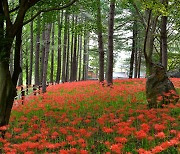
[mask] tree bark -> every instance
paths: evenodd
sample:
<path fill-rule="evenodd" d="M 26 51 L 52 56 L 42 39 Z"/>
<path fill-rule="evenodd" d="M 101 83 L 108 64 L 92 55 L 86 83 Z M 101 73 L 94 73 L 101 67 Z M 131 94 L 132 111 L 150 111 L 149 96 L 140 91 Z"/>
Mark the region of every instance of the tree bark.
<path fill-rule="evenodd" d="M 28 84 L 31 85 L 32 83 L 32 75 L 33 61 L 33 38 L 34 40 L 33 35 L 33 21 L 31 21 L 30 26 L 30 41 L 31 39 L 30 46 L 30 66 L 29 75 L 29 79 Z M 33 12 L 32 13 L 33 15 Z"/>
<path fill-rule="evenodd" d="M 22 27 L 18 32 L 16 36 L 15 48 L 14 61 L 14 70 L 12 78 L 12 81 L 15 87 L 16 87 L 19 76 L 19 75 L 22 71 L 20 64 L 20 53 L 22 40 L 21 36 L 22 38 Z"/>
<path fill-rule="evenodd" d="M 41 20 L 40 16 L 38 16 L 37 23 L 37 29 L 36 42 L 36 46 L 35 61 L 35 85 L 39 85 L 40 83 L 39 84 L 40 79 L 39 72 L 39 64 L 40 60 L 39 56 L 40 52 L 40 18 Z"/>
<path fill-rule="evenodd" d="M 81 70 L 82 66 L 81 68 L 82 60 L 82 35 L 80 35 L 79 46 L 79 72 L 78 81 L 82 80 L 81 79 Z"/>
<path fill-rule="evenodd" d="M 72 68 L 73 68 L 72 71 L 72 80 L 70 81 L 76 81 L 77 79 L 77 41 L 78 39 L 77 30 L 75 29 L 74 44 L 74 50 L 73 55 Z M 75 27 L 77 24 L 77 15 L 75 18 Z"/>
<path fill-rule="evenodd" d="M 43 70 L 43 74 L 42 89 L 42 93 L 45 93 L 46 91 L 47 74 L 48 64 L 49 51 L 50 45 L 50 37 L 52 24 L 50 23 L 48 24 L 47 24 L 45 32 L 45 42 L 46 40 L 45 45 L 45 50 L 44 61 Z"/>
<path fill-rule="evenodd" d="M 22 70 L 23 64 L 23 54 L 22 45 L 21 43 L 20 56 L 20 66 Z M 19 73 L 18 86 L 24 85 L 23 84 L 23 71 L 21 71 L 20 75 Z"/>
<path fill-rule="evenodd" d="M 84 46 L 83 61 L 83 80 L 85 80 L 85 82 L 88 78 L 88 46 L 87 48 L 88 44 L 88 32 L 84 32 Z"/>
<path fill-rule="evenodd" d="M 168 43 L 167 45 L 167 21 L 168 17 L 166 16 L 162 16 L 161 21 L 161 38 L 160 36 L 161 40 L 161 46 L 162 60 L 162 64 L 164 67 L 167 72 L 168 55 L 167 52 Z M 166 9 L 168 5 L 168 0 L 163 0 L 162 2 L 163 6 L 164 4 Z"/>
<path fill-rule="evenodd" d="M 60 81 L 61 71 L 61 49 L 62 51 L 61 42 L 61 33 L 62 29 L 63 15 L 63 10 L 60 17 L 60 13 L 58 16 L 58 55 L 57 64 L 58 62 L 57 67 L 56 82 L 57 83 L 61 82 Z"/>
<path fill-rule="evenodd" d="M 70 43 L 70 34 L 69 29 L 68 27 L 68 31 L 67 34 L 68 32 L 67 37 L 67 55 L 66 60 L 67 58 L 66 67 L 66 73 L 65 82 L 68 82 L 69 80 L 69 57 Z M 69 19 L 68 22 L 69 24 Z"/>
<path fill-rule="evenodd" d="M 97 19 L 96 17 L 97 25 L 98 41 L 99 58 L 99 82 L 103 82 L 104 80 L 104 47 L 103 43 L 102 28 L 101 13 L 101 4 L 100 0 L 97 0 Z"/>
<path fill-rule="evenodd" d="M 53 77 L 54 75 L 54 35 L 55 31 L 54 30 L 55 26 L 53 22 L 52 27 L 52 44 L 51 57 L 51 70 L 50 79 L 50 83 L 53 83 L 54 81 Z"/>
<path fill-rule="evenodd" d="M 45 50 L 45 41 L 46 43 L 45 36 L 45 31 L 46 31 L 44 27 L 42 34 L 42 43 L 43 41 L 41 48 L 41 56 L 40 60 L 41 64 L 40 73 L 41 74 L 40 76 L 41 78 L 40 79 L 42 85 L 43 77 L 43 70 L 44 64 Z M 45 25 L 42 26 L 45 27 Z"/>
<path fill-rule="evenodd" d="M 72 30 L 71 43 L 71 47 L 70 60 L 70 65 L 71 63 L 70 70 L 70 81 L 72 81 L 73 75 L 73 57 L 74 43 L 74 13 L 72 16 Z"/>
<path fill-rule="evenodd" d="M 65 23 L 64 34 L 64 38 L 63 53 L 63 58 L 62 73 L 62 80 L 63 84 L 65 81 L 66 73 L 65 75 L 66 71 L 66 59 L 67 45 L 67 28 L 68 24 L 67 26 L 68 21 L 67 23 L 68 19 L 68 12 L 66 9 L 65 18 Z"/>
<path fill-rule="evenodd" d="M 107 73 L 108 71 L 107 78 L 107 82 L 108 86 L 112 85 L 113 83 L 113 75 L 112 77 L 113 71 L 113 40 L 114 24 L 115 8 L 115 0 L 111 0 L 110 3 L 109 21 L 108 30 L 108 68 Z"/>

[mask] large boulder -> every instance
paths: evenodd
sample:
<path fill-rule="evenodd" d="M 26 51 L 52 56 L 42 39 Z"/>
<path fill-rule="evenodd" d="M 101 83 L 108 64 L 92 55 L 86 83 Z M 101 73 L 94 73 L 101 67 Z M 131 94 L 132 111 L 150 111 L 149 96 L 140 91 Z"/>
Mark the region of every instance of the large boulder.
<path fill-rule="evenodd" d="M 176 89 L 175 89 L 173 84 L 169 79 L 164 68 L 161 64 L 153 64 L 153 71 L 152 75 L 147 78 L 146 87 L 146 95 L 148 103 L 148 107 L 150 108 L 154 108 L 163 107 L 163 103 L 164 104 L 166 105 L 171 103 L 175 104 L 178 102 L 179 98 L 178 94 L 177 93 Z"/>

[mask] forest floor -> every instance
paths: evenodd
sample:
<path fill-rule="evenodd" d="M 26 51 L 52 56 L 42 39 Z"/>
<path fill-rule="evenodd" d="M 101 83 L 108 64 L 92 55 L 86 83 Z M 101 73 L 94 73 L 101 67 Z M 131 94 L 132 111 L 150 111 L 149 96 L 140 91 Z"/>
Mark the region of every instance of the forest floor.
<path fill-rule="evenodd" d="M 124 79 L 122 80 L 115 80 L 113 87 L 108 87 L 100 85 L 97 81 L 86 81 L 61 84 L 47 87 L 47 93 L 36 96 L 31 95 L 24 101 L 24 105 L 22 105 L 20 100 L 14 105 L 9 126 L 0 129 L 7 129 L 5 139 L 0 138 L 0 147 L 4 153 L 14 154 L 16 153 L 35 154 L 53 154 L 57 153 L 62 154 L 132 154 L 153 154 L 157 153 L 168 154 L 180 154 L 180 101 L 175 105 L 171 104 L 161 109 L 154 109 L 148 110 L 145 95 L 145 79 Z M 180 79 L 171 79 L 173 82 L 179 94 L 180 94 Z"/>

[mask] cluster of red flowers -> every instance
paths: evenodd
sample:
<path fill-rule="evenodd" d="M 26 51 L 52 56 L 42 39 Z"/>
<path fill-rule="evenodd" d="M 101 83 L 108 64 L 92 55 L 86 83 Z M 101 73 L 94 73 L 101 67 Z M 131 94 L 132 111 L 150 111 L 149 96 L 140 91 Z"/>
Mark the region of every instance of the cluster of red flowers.
<path fill-rule="evenodd" d="M 76 154 L 101 153 L 109 154 L 113 153 L 118 154 L 125 153 L 129 154 L 137 152 L 141 154 L 153 154 L 172 149 L 178 153 L 178 148 L 180 145 L 180 122 L 179 110 L 180 104 L 178 103 L 175 105 L 171 104 L 161 109 L 147 109 L 147 103 L 145 99 L 145 79 L 129 79 L 125 80 L 115 80 L 113 87 L 114 88 L 103 86 L 96 81 L 92 81 L 68 83 L 61 84 L 48 87 L 47 92 L 36 97 L 32 96 L 25 100 L 24 105 L 14 105 L 9 126 L 0 127 L 0 130 L 6 130 L 5 139 L 0 138 L 0 149 L 5 153 L 13 154 L 20 153 L 30 154 L 39 153 L 45 153 Z M 176 79 L 173 79 L 176 89 L 180 89 L 180 80 Z"/>

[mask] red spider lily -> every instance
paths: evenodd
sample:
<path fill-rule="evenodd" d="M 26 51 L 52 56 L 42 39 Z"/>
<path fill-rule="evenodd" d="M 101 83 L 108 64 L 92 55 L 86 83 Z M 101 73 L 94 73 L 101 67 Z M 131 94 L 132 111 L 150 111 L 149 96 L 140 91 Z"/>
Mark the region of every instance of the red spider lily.
<path fill-rule="evenodd" d="M 138 139 L 142 139 L 147 138 L 147 133 L 143 130 L 139 130 L 141 131 L 137 131 L 136 134 L 136 138 Z"/>
<path fill-rule="evenodd" d="M 163 139 L 165 138 L 165 136 L 164 132 L 157 132 L 159 133 L 154 136 L 161 139 Z"/>
<path fill-rule="evenodd" d="M 163 131 L 166 127 L 162 124 L 155 124 L 154 127 L 155 130 L 158 131 Z"/>

